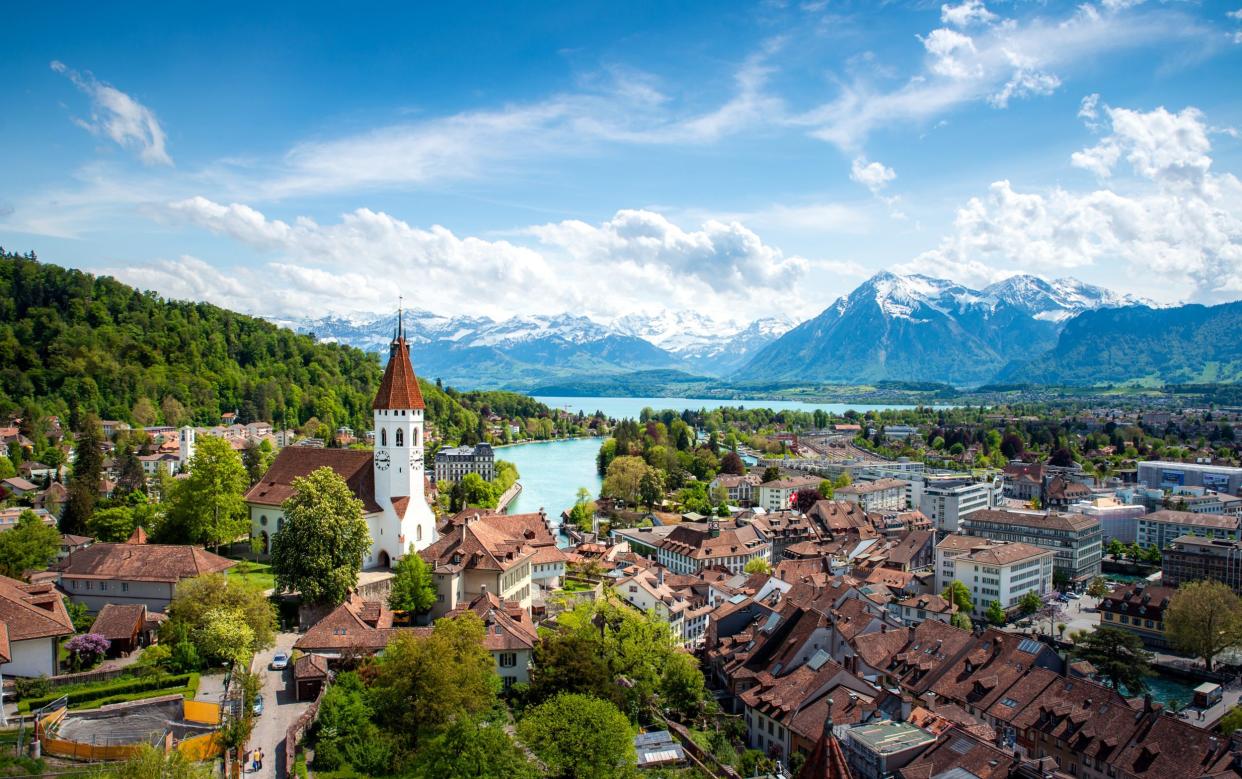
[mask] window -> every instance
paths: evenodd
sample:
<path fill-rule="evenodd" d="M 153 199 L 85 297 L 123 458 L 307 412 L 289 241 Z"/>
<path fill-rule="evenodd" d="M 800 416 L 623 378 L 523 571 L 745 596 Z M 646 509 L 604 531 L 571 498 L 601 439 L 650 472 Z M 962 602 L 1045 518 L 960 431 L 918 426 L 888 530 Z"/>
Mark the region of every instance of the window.
<path fill-rule="evenodd" d="M 501 667 L 515 667 L 517 663 L 516 653 L 511 652 L 507 653 L 501 653 L 499 659 L 499 663 Z"/>
<path fill-rule="evenodd" d="M 510 676 L 506 676 L 502 678 L 504 690 L 509 690 L 515 685 L 517 681 L 516 677 Z"/>
<path fill-rule="evenodd" d="M 121 584 L 121 588 L 122 592 L 128 592 L 129 590 L 129 583 L 127 582 L 122 582 Z"/>
<path fill-rule="evenodd" d="M 101 581 L 100 584 L 100 590 L 105 592 L 108 588 L 108 583 L 105 581 Z"/>
<path fill-rule="evenodd" d="M 403 430 L 399 428 L 395 434 L 395 445 L 399 447 L 404 446 L 404 439 Z"/>
<path fill-rule="evenodd" d="M 266 526 L 267 524 L 267 519 L 266 515 L 261 515 L 260 518 L 260 525 L 262 526 Z"/>
<path fill-rule="evenodd" d="M 381 446 L 387 446 L 387 438 L 386 429 L 381 429 L 380 433 L 381 435 Z"/>

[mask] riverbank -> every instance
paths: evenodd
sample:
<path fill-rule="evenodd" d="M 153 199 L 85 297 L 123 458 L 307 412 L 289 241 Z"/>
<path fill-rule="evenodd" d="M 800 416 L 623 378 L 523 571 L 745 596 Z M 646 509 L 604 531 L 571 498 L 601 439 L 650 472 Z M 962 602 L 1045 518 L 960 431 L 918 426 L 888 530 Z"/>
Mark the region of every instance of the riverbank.
<path fill-rule="evenodd" d="M 508 513 L 530 513 L 542 510 L 548 515 L 551 524 L 559 526 L 561 513 L 575 504 L 578 489 L 585 488 L 592 498 L 598 495 L 603 482 L 595 468 L 600 438 L 592 436 L 520 443 L 505 446 L 503 459 L 514 463 L 518 471 L 521 490 L 507 506 Z"/>

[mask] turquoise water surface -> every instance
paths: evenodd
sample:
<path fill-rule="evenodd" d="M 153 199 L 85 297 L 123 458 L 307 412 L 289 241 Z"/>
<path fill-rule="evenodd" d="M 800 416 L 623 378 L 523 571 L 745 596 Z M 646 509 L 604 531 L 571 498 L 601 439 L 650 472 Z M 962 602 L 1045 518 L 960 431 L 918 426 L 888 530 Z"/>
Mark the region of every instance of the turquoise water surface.
<path fill-rule="evenodd" d="M 892 405 L 868 403 L 817 403 L 801 401 L 779 400 L 667 398 L 657 397 L 586 397 L 536 396 L 535 399 L 553 408 L 588 414 L 601 411 L 610 418 L 637 418 L 645 406 L 656 410 L 673 409 L 711 409 L 723 407 L 768 408 L 778 411 L 793 410 L 812 412 L 817 409 L 833 414 L 843 414 L 849 410 L 864 412 L 870 410 L 905 409 L 914 407 L 909 405 Z"/>
<path fill-rule="evenodd" d="M 496 448 L 496 458 L 513 462 L 518 470 L 522 491 L 509 507 L 509 513 L 536 512 L 542 507 L 548 515 L 556 517 L 558 522 L 560 513 L 574 504 L 576 493 L 580 487 L 585 487 L 594 499 L 598 496 L 602 481 L 596 471 L 596 457 L 601 443 L 601 439 L 583 439 L 528 443 Z"/>

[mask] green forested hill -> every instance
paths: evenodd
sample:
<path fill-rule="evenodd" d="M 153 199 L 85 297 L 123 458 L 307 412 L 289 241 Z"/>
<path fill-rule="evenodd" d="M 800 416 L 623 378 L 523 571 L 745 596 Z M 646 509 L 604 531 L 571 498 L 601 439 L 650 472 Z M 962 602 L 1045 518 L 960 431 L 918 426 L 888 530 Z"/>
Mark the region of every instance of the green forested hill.
<path fill-rule="evenodd" d="M 203 303 L 166 300 L 151 292 L 142 292 L 112 279 L 39 262 L 34 255 L 22 256 L 0 250 L 0 413 L 34 411 L 26 415 L 60 414 L 65 420 L 85 411 L 137 425 L 194 423 L 215 424 L 224 411 L 239 410 L 242 421 L 261 420 L 294 428 L 314 417 L 331 429 L 344 424 L 363 431 L 371 427 L 371 404 L 382 371 L 377 357 L 355 348 L 322 343 L 262 320 Z M 423 381 L 429 417 L 450 440 L 478 426 L 478 415 L 455 397 Z M 501 396 L 487 399 L 500 406 Z"/>

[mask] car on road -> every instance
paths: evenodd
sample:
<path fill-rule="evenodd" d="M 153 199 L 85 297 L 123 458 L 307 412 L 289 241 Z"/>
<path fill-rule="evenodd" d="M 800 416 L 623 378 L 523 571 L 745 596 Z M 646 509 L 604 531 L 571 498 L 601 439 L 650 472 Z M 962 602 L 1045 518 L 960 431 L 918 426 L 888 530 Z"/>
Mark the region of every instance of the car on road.
<path fill-rule="evenodd" d="M 289 656 L 287 652 L 283 651 L 278 651 L 273 657 L 270 667 L 274 670 L 283 670 L 288 666 L 289 660 Z"/>
<path fill-rule="evenodd" d="M 257 717 L 262 715 L 264 707 L 264 699 L 262 694 L 257 694 L 252 707 L 252 714 Z"/>
<path fill-rule="evenodd" d="M 1077 600 L 1081 598 L 1081 594 L 1074 592 L 1066 593 L 1066 597 L 1073 600 Z"/>

